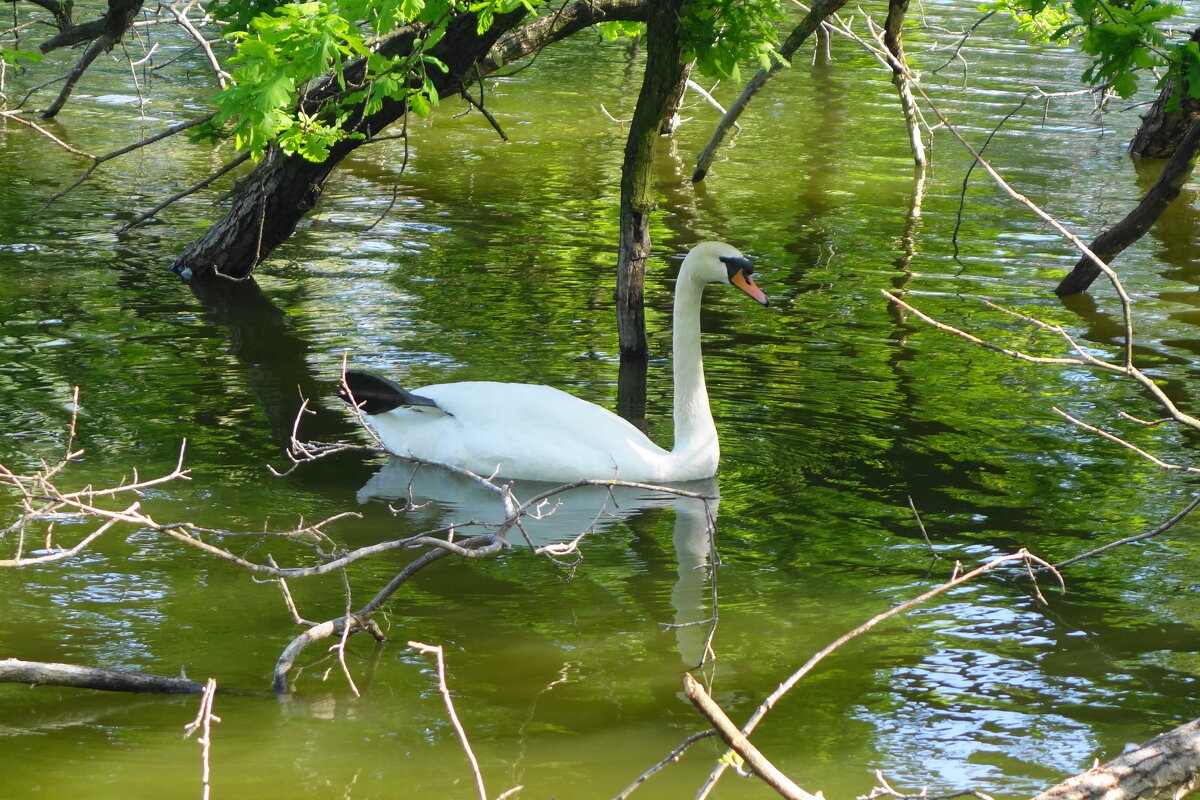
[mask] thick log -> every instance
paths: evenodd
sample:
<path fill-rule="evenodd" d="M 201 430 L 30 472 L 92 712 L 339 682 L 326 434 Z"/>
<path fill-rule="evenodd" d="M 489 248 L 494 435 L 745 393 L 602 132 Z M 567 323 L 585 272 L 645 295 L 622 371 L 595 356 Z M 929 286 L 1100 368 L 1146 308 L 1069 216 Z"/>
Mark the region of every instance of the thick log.
<path fill-rule="evenodd" d="M 1071 778 L 1036 796 L 1033 800 L 1176 800 L 1195 790 L 1200 782 L 1200 718 L 1155 737 L 1138 748 Z"/>
<path fill-rule="evenodd" d="M 107 691 L 178 694 L 201 694 L 205 689 L 204 685 L 184 678 L 163 676 L 138 672 L 81 666 L 61 663 L 24 661 L 16 659 L 0 660 L 0 682 L 12 682 L 33 685 L 51 685 Z"/>
<path fill-rule="evenodd" d="M 1193 171 L 1198 155 L 1197 148 L 1200 143 L 1200 116 L 1196 116 L 1192 121 L 1189 129 L 1152 187 L 1133 210 L 1122 220 L 1098 236 L 1088 248 L 1107 264 L 1116 256 L 1143 236 L 1178 195 Z M 1090 257 L 1084 256 L 1054 290 L 1057 295 L 1066 296 L 1086 291 L 1103 270 Z"/>

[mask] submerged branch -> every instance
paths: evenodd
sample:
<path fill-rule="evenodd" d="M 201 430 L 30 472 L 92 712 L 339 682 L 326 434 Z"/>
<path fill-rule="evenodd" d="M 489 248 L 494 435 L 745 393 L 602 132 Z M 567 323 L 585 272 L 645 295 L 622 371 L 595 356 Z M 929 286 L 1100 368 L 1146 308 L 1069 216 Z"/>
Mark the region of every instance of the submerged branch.
<path fill-rule="evenodd" d="M 4 659 L 0 661 L 0 682 L 12 682 L 32 685 L 49 685 L 109 691 L 176 694 L 200 694 L 204 692 L 205 686 L 185 678 L 164 676 L 147 673 L 80 666 L 71 664 Z"/>
<path fill-rule="evenodd" d="M 1200 786 L 1200 718 L 1155 737 L 1141 746 L 1069 779 L 1036 796 L 1033 800 L 1175 800 L 1191 793 Z"/>
<path fill-rule="evenodd" d="M 814 655 L 780 684 L 778 688 L 763 700 L 740 730 L 742 736 L 749 736 L 772 708 L 801 680 L 807 675 L 823 660 L 847 643 L 869 631 L 883 622 L 905 613 L 915 607 L 998 568 L 1015 562 L 1025 565 L 1027 569 L 1033 564 L 1048 568 L 1063 587 L 1062 578 L 1047 562 L 1023 548 L 1015 552 L 994 558 L 967 573 L 959 574 L 957 564 L 952 578 L 920 595 L 879 614 L 839 637 Z M 722 760 L 713 770 L 697 795 L 697 800 L 708 797 L 719 779 L 728 767 L 728 762 Z"/>

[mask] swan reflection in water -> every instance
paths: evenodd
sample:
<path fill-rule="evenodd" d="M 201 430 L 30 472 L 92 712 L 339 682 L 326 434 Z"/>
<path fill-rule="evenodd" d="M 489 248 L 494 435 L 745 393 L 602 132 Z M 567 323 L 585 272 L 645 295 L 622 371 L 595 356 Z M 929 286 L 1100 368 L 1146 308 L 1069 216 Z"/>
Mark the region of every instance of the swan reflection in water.
<path fill-rule="evenodd" d="M 531 546 L 555 552 L 554 545 L 568 544 L 600 533 L 649 509 L 674 508 L 675 518 L 673 541 L 679 573 L 670 598 L 675 611 L 674 628 L 681 658 L 690 668 L 703 662 L 711 625 L 701 624 L 710 618 L 708 573 L 719 500 L 716 478 L 708 479 L 663 485 L 688 495 L 656 491 L 644 485 L 581 485 L 557 493 L 538 505 L 529 507 L 521 523 Z M 394 457 L 361 488 L 356 496 L 360 503 L 376 501 L 405 505 L 413 517 L 435 528 L 453 525 L 462 536 L 496 532 L 508 519 L 502 494 L 463 474 Z M 556 483 L 495 479 L 496 486 L 508 486 L 518 504 L 563 486 Z M 514 528 L 506 536 L 516 546 L 525 543 L 523 534 Z"/>

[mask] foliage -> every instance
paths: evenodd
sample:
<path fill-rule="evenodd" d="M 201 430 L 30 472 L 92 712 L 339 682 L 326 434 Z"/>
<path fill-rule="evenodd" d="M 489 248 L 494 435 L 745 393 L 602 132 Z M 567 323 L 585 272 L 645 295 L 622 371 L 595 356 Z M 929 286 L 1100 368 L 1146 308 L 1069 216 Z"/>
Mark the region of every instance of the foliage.
<path fill-rule="evenodd" d="M 350 123 L 361 114 L 373 114 L 388 100 L 406 102 L 410 111 L 424 117 L 439 102 L 431 74 L 446 67 L 428 52 L 441 38 L 451 20 L 463 14 L 474 14 L 480 31 L 491 25 L 497 15 L 521 7 L 534 11 L 534 0 L 313 0 L 301 3 L 281 3 L 277 0 L 225 0 L 209 10 L 229 25 L 226 39 L 237 47 L 232 60 L 232 85 L 216 94 L 217 113 L 212 123 L 196 135 L 209 138 L 231 138 L 257 161 L 272 145 L 314 161 L 323 161 L 338 142 L 357 136 Z M 738 78 L 738 63 L 749 61 L 768 68 L 777 42 L 776 23 L 783 18 L 781 0 L 714 0 L 686 4 L 680 21 L 686 40 L 686 58 L 695 59 L 701 72 L 721 78 Z M 401 55 L 383 55 L 379 45 L 402 28 L 411 33 L 412 46 Z M 610 39 L 631 34 L 639 26 L 617 22 L 600 26 L 601 35 Z M 330 75 L 337 87 L 330 92 L 328 82 L 319 103 L 306 94 L 320 77 Z"/>
<path fill-rule="evenodd" d="M 273 0 L 232 0 L 213 12 L 231 23 L 226 39 L 235 44 L 231 86 L 215 94 L 217 113 L 212 124 L 198 134 L 209 138 L 232 137 L 239 148 L 246 148 L 257 161 L 271 145 L 314 161 L 323 161 L 337 142 L 360 135 L 348 130 L 352 115 L 378 111 L 387 100 L 405 101 L 412 112 L 424 116 L 439 102 L 429 71 L 445 69 L 443 64 L 427 53 L 458 14 L 474 14 L 481 30 L 490 25 L 495 15 L 520 7 L 532 9 L 531 0 L 315 0 L 311 2 L 278 4 Z M 399 55 L 383 55 L 379 45 L 400 28 L 412 31 L 412 48 Z M 315 103 L 305 94 L 324 75 L 331 75 L 337 87 Z M 348 78 L 351 64 L 362 68 Z"/>
<path fill-rule="evenodd" d="M 710 77 L 740 81 L 739 63 L 752 62 L 762 69 L 770 68 L 773 57 L 778 58 L 775 48 L 778 38 L 776 24 L 784 19 L 783 4 L 777 0 L 715 0 L 711 2 L 685 4 L 680 20 L 685 42 L 685 60 L 690 61 L 694 59 L 699 70 Z M 603 38 L 609 42 L 623 36 L 634 36 L 644 28 L 643 23 L 616 21 L 597 26 Z"/>
<path fill-rule="evenodd" d="M 1171 20 L 1185 12 L 1181 6 L 1156 0 L 996 0 L 984 8 L 1007 11 L 1016 20 L 1019 29 L 1037 39 L 1060 40 L 1077 39 L 1082 51 L 1093 57 L 1093 61 L 1082 77 L 1085 82 L 1107 87 L 1123 98 L 1131 97 L 1138 88 L 1140 79 L 1148 70 L 1163 70 L 1156 84 L 1160 87 L 1181 76 L 1186 80 L 1175 80 L 1176 94 L 1173 105 L 1177 106 L 1185 86 L 1193 97 L 1200 97 L 1200 49 L 1194 41 L 1170 39 Z"/>
<path fill-rule="evenodd" d="M 24 60 L 34 63 L 40 62 L 43 58 L 42 54 L 36 51 L 32 51 L 16 49 L 6 49 L 0 48 L 0 61 L 13 65 L 18 64 L 19 61 Z"/>
<path fill-rule="evenodd" d="M 685 5 L 680 23 L 685 35 L 685 60 L 695 59 L 698 68 L 704 73 L 714 77 L 740 81 L 739 63 L 750 61 L 762 69 L 770 68 L 778 39 L 776 25 L 784 19 L 782 4 L 774 0 L 713 0 L 702 3 L 693 2 Z"/>
<path fill-rule="evenodd" d="M 1060 35 L 1064 37 L 1068 35 L 1069 27 L 1076 19 L 1068 2 L 1030 2 L 1026 0 L 994 0 L 980 7 L 985 11 L 1006 13 L 1016 22 L 1018 31 L 1035 41 L 1050 41 Z"/>

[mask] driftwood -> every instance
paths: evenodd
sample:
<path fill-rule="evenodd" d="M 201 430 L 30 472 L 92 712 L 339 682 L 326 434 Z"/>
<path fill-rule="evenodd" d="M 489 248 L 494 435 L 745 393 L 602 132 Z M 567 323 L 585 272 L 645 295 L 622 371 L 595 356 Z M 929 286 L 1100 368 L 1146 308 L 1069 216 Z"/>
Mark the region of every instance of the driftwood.
<path fill-rule="evenodd" d="M 1036 796 L 1033 800 L 1155 800 L 1159 798 L 1181 798 L 1195 790 L 1200 782 L 1200 718 L 1153 738 L 1140 747 L 1073 777 Z"/>
<path fill-rule="evenodd" d="M 110 691 L 176 694 L 203 694 L 205 685 L 180 677 L 171 677 L 139 672 L 89 667 L 61 663 L 33 662 L 14 659 L 0 660 L 0 682 L 13 682 L 34 685 L 50 685 Z"/>

